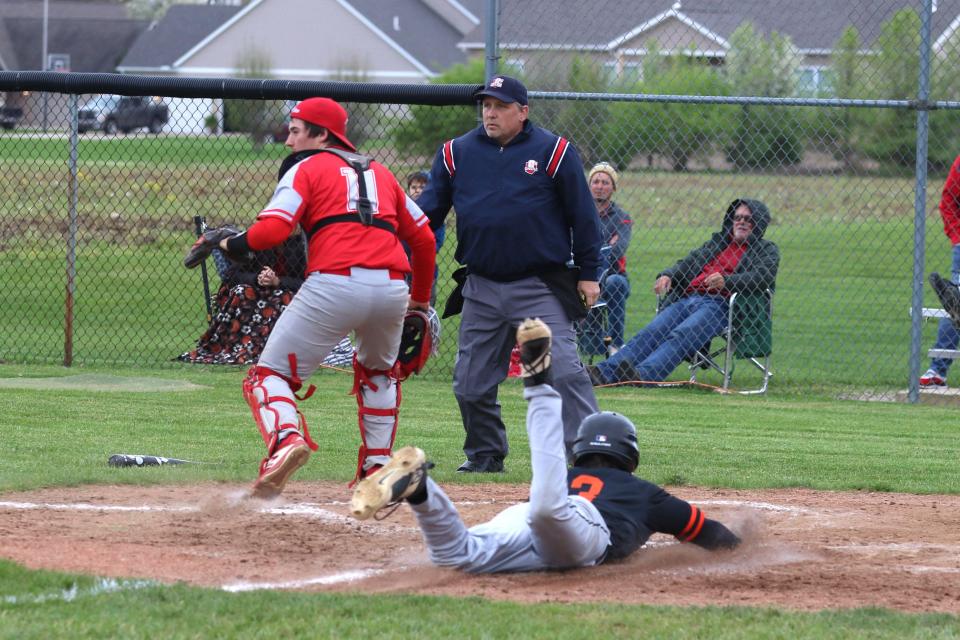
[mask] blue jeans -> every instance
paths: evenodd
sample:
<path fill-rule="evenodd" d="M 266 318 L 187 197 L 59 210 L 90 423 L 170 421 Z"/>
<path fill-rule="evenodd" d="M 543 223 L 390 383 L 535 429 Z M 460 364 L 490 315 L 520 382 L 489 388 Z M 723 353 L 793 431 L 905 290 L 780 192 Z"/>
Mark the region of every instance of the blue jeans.
<path fill-rule="evenodd" d="M 656 315 L 649 324 L 628 342 L 619 352 L 597 365 L 597 370 L 605 383 L 619 382 L 623 363 L 632 367 L 640 380 L 653 382 L 662 381 L 685 359 L 712 338 L 722 333 L 727 326 L 728 302 L 723 296 L 692 294 L 675 302 Z"/>
<path fill-rule="evenodd" d="M 938 327 L 938 333 L 934 348 L 951 350 L 956 349 L 960 343 L 960 335 L 949 318 L 941 318 Z M 960 283 L 960 244 L 953 246 L 952 253 L 951 282 Z M 932 359 L 929 367 L 945 378 L 952 362 L 951 359 L 936 358 Z"/>
<path fill-rule="evenodd" d="M 626 301 L 630 294 L 630 284 L 626 275 L 612 274 L 604 278 L 600 300 L 606 303 L 606 326 L 604 326 L 604 313 L 599 309 L 593 309 L 583 321 L 581 332 L 580 345 L 581 352 L 591 355 L 606 354 L 607 349 L 604 340 L 606 336 L 610 337 L 612 345 L 620 348 L 624 343 L 624 331 L 626 315 Z"/>

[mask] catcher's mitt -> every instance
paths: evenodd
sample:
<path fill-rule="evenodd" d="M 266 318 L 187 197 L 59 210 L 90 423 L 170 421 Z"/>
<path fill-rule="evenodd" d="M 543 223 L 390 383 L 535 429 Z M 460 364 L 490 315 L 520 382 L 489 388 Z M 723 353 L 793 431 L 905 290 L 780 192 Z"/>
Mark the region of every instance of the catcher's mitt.
<path fill-rule="evenodd" d="M 938 272 L 933 272 L 927 277 L 943 308 L 948 314 L 955 327 L 960 327 L 960 292 L 957 285 L 950 281 L 944 278 Z"/>
<path fill-rule="evenodd" d="M 440 326 L 439 317 L 432 307 L 426 312 L 416 309 L 409 309 L 404 319 L 396 368 L 397 378 L 402 381 L 421 370 L 431 355 L 435 353 L 439 345 L 440 333 Z"/>
<path fill-rule="evenodd" d="M 208 229 L 203 232 L 189 250 L 186 255 L 183 262 L 185 267 L 189 269 L 193 269 L 207 258 L 213 251 L 219 247 L 219 243 L 224 239 L 243 233 L 243 230 L 233 225 L 228 224 L 217 227 Z M 243 257 L 231 256 L 228 252 L 223 252 L 230 258 L 235 261 Z"/>

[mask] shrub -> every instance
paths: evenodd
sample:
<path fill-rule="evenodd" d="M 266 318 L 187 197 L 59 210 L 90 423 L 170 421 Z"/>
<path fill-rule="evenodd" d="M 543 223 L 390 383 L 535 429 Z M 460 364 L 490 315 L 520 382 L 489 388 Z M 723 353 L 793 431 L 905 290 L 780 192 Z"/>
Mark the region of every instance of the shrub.
<path fill-rule="evenodd" d="M 801 56 L 789 38 L 772 31 L 767 38 L 756 32 L 752 24 L 746 21 L 731 34 L 725 72 L 731 91 L 737 95 L 775 97 L 790 97 L 796 94 L 798 73 Z M 802 157 L 803 147 L 800 135 L 800 114 L 794 107 L 743 106 L 737 118 L 726 156 L 737 166 L 743 168 L 758 168 L 796 164 Z"/>
<path fill-rule="evenodd" d="M 402 153 L 431 157 L 445 140 L 458 136 L 477 126 L 477 108 L 473 106 L 456 106 L 438 107 L 423 105 L 412 105 L 409 110 L 409 117 L 394 129 L 393 136 L 397 148 Z M 431 80 L 432 84 L 484 84 L 484 60 L 476 60 L 466 64 L 455 65 L 442 74 Z"/>

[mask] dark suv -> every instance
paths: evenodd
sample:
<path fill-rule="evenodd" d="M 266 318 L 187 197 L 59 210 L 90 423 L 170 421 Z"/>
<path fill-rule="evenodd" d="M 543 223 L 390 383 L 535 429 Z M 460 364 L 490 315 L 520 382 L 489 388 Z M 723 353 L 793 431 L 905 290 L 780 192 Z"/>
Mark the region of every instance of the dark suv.
<path fill-rule="evenodd" d="M 95 97 L 83 105 L 78 113 L 78 131 L 82 133 L 95 129 L 99 129 L 108 134 L 127 133 L 135 129 L 146 127 L 152 133 L 159 134 L 169 119 L 168 106 L 157 98 L 108 95 Z"/>

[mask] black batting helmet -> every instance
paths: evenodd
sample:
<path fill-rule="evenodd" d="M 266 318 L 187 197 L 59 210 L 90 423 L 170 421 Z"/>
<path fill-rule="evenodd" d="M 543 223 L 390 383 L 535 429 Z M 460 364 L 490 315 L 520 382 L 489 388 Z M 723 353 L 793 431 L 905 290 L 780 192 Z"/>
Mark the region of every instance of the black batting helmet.
<path fill-rule="evenodd" d="M 628 418 L 615 412 L 603 411 L 591 415 L 584 419 L 580 425 L 573 447 L 574 465 L 580 458 L 589 454 L 597 454 L 609 456 L 621 463 L 631 472 L 637 467 L 639 460 L 639 453 L 635 426 Z"/>

